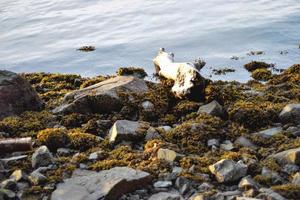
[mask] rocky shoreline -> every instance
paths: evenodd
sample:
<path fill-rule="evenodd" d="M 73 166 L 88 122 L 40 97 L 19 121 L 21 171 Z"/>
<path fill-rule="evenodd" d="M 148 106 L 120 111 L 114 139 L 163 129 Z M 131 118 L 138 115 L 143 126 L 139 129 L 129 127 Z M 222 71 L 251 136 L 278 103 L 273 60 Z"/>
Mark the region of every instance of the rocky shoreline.
<path fill-rule="evenodd" d="M 16 151 L 19 147 L 14 139 L 12 147 L 0 146 L 0 199 L 20 199 L 31 200 L 36 199 L 69 200 L 73 199 L 84 200 L 111 199 L 134 200 L 146 199 L 157 200 L 254 200 L 258 199 L 269 200 L 300 199 L 300 65 L 294 65 L 279 74 L 273 74 L 269 69 L 273 66 L 260 62 L 252 62 L 244 66 L 255 78 L 245 83 L 207 80 L 202 101 L 194 101 L 187 99 L 178 99 L 171 93 L 172 81 L 162 78 L 158 84 L 143 79 L 146 75 L 142 69 L 128 68 L 119 69 L 116 75 L 87 78 L 75 75 L 39 73 L 17 74 L 6 71 L 0 71 L 0 143 L 9 139 L 29 138 L 32 149 L 25 151 Z"/>

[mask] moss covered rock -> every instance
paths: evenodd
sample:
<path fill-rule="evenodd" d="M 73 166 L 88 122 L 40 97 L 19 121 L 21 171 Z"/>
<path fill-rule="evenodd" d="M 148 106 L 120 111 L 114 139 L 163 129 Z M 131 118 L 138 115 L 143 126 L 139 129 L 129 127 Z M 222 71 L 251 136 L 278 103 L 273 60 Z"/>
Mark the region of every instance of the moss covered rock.
<path fill-rule="evenodd" d="M 48 147 L 50 151 L 55 151 L 59 148 L 64 147 L 68 144 L 69 140 L 69 137 L 66 129 L 58 128 L 48 128 L 38 132 L 37 138 L 38 142 Z"/>
<path fill-rule="evenodd" d="M 272 72 L 270 70 L 263 68 L 259 68 L 261 69 L 257 69 L 253 71 L 251 75 L 252 77 L 253 78 L 260 81 L 268 81 L 271 77 L 272 76 Z"/>

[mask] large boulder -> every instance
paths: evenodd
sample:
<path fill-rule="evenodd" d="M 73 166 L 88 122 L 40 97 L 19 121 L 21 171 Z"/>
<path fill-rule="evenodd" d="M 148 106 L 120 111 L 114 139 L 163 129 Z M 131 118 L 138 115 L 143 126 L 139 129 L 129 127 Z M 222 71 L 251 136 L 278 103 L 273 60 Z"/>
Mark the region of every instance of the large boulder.
<path fill-rule="evenodd" d="M 289 104 L 285 106 L 279 115 L 280 120 L 285 123 L 293 123 L 300 124 L 300 104 Z"/>
<path fill-rule="evenodd" d="M 91 171 L 85 170 L 75 170 L 71 178 L 67 179 L 62 183 L 58 185 L 56 190 L 52 194 L 51 200 L 96 200 L 100 199 L 111 200 L 116 200 L 124 194 L 146 186 L 152 182 L 152 178 L 150 174 L 139 170 L 135 170 L 131 168 L 125 167 L 116 167 L 109 170 L 105 170 L 98 172 Z"/>
<path fill-rule="evenodd" d="M 214 164 L 209 166 L 209 170 L 210 170 L 212 174 L 214 174 L 218 182 L 223 183 L 227 182 L 231 182 L 236 181 L 243 177 L 247 174 L 247 167 L 245 164 L 238 162 L 237 163 L 232 160 L 223 159 Z"/>
<path fill-rule="evenodd" d="M 148 87 L 145 81 L 132 76 L 117 76 L 88 87 L 83 89 L 78 90 L 70 93 L 65 96 L 62 105 L 61 105 L 53 110 L 54 113 L 91 113 L 103 113 L 115 111 L 119 111 L 124 104 L 120 96 L 121 93 L 128 93 L 126 94 L 135 93 L 143 93 L 148 91 Z"/>
<path fill-rule="evenodd" d="M 8 71 L 4 70 L 0 70 L 0 119 L 8 116 L 21 114 L 23 112 L 28 110 L 32 110 L 34 111 L 42 109 L 44 104 L 38 96 L 35 90 L 31 86 L 28 81 L 23 78 L 19 75 L 15 73 Z"/>
<path fill-rule="evenodd" d="M 109 141 L 110 143 L 114 143 L 124 141 L 130 141 L 139 139 L 142 135 L 140 132 L 144 128 L 146 132 L 147 129 L 145 129 L 149 125 L 145 122 L 141 122 L 125 120 L 117 120 L 111 128 L 109 132 Z"/>

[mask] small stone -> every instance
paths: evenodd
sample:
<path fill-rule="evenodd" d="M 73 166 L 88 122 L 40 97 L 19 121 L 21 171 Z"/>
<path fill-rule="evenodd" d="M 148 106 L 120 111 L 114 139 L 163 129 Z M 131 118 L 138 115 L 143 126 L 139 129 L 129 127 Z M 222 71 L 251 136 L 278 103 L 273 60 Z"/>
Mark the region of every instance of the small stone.
<path fill-rule="evenodd" d="M 210 170 L 212 174 L 214 174 L 218 182 L 222 183 L 225 182 L 231 182 L 236 181 L 243 177 L 247 174 L 247 166 L 244 164 L 240 162 L 237 163 L 231 160 L 223 159 L 214 164 L 209 166 L 209 170 Z"/>
<path fill-rule="evenodd" d="M 27 180 L 27 175 L 21 170 L 16 170 L 11 174 L 10 179 L 14 179 L 16 182 L 23 181 Z"/>
<path fill-rule="evenodd" d="M 160 148 L 157 153 L 157 157 L 158 159 L 162 159 L 167 161 L 172 162 L 176 161 L 183 157 L 183 155 L 179 154 L 172 150 L 168 149 Z"/>
<path fill-rule="evenodd" d="M 149 112 L 153 111 L 155 108 L 153 103 L 149 101 L 145 101 L 142 103 L 142 107 L 144 111 Z"/>
<path fill-rule="evenodd" d="M 100 151 L 94 152 L 89 155 L 89 160 L 101 160 L 105 158 L 105 152 L 101 150 Z"/>
<path fill-rule="evenodd" d="M 235 140 L 234 144 L 237 145 L 244 147 L 250 148 L 253 149 L 257 149 L 257 146 L 250 141 L 250 140 L 243 136 L 241 136 Z"/>
<path fill-rule="evenodd" d="M 182 198 L 178 193 L 172 192 L 174 193 L 168 192 L 160 192 L 156 194 L 154 194 L 147 200 L 182 200 Z"/>
<path fill-rule="evenodd" d="M 237 197 L 241 195 L 241 192 L 238 190 L 234 190 L 236 191 L 232 191 L 220 192 L 215 195 L 217 200 L 222 199 L 231 200 L 235 200 L 236 198 Z"/>
<path fill-rule="evenodd" d="M 47 181 L 47 177 L 44 176 L 44 175 L 37 171 L 34 171 L 30 174 L 29 179 L 31 182 L 32 183 L 35 185 L 39 185 L 46 182 Z"/>
<path fill-rule="evenodd" d="M 223 108 L 218 102 L 214 100 L 215 101 L 213 101 L 208 104 L 201 106 L 200 107 L 197 113 L 200 114 L 200 113 L 204 113 L 215 116 L 222 118 L 226 117 L 225 116 L 225 112 Z"/>
<path fill-rule="evenodd" d="M 300 172 L 297 172 L 293 177 L 292 184 L 296 185 L 300 185 Z"/>
<path fill-rule="evenodd" d="M 256 198 L 261 199 L 279 200 L 285 200 L 287 199 L 283 197 L 279 194 L 270 189 L 266 188 L 262 188 L 258 191 L 261 193 L 257 196 L 256 197 Z"/>
<path fill-rule="evenodd" d="M 46 146 L 41 146 L 36 150 L 32 156 L 32 167 L 35 168 L 41 167 L 43 166 L 47 166 L 53 163 L 54 163 L 53 157 L 52 155 Z"/>
<path fill-rule="evenodd" d="M 225 151 L 230 151 L 234 149 L 234 147 L 233 143 L 229 140 L 227 140 L 223 141 L 224 142 L 220 145 L 220 149 L 224 150 Z"/>
<path fill-rule="evenodd" d="M 169 126 L 159 126 L 161 127 L 157 127 L 160 128 L 167 132 L 171 130 L 173 128 Z"/>
<path fill-rule="evenodd" d="M 17 155 L 19 156 L 14 156 L 6 158 L 4 158 L 0 159 L 0 162 L 2 162 L 6 164 L 9 164 L 11 162 L 23 160 L 27 159 L 28 156 L 26 155 Z"/>
<path fill-rule="evenodd" d="M 269 138 L 278 134 L 282 132 L 283 131 L 282 127 L 276 127 L 268 129 L 267 129 L 259 132 L 254 134 L 265 138 Z"/>
<path fill-rule="evenodd" d="M 281 164 L 294 164 L 299 165 L 300 163 L 300 147 L 298 148 L 292 149 L 277 153 L 269 156 L 270 158 L 274 158 L 275 160 Z"/>
<path fill-rule="evenodd" d="M 289 104 L 285 106 L 279 115 L 280 120 L 284 123 L 292 123 L 299 124 L 300 122 L 300 104 Z"/>
<path fill-rule="evenodd" d="M 244 191 L 251 189 L 259 190 L 257 189 L 259 189 L 258 184 L 249 176 L 247 176 L 243 178 L 242 177 L 241 181 L 240 181 L 238 186 L 239 188 L 240 189 Z"/>
<path fill-rule="evenodd" d="M 283 183 L 284 180 L 283 179 L 278 173 L 269 169 L 265 167 L 263 167 L 262 170 L 261 175 L 267 177 L 269 177 L 272 181 L 273 184 L 279 184 Z"/>
<path fill-rule="evenodd" d="M 211 139 L 207 141 L 207 146 L 210 147 L 214 146 L 218 147 L 220 144 L 219 140 L 217 139 Z"/>
<path fill-rule="evenodd" d="M 16 199 L 16 195 L 13 191 L 5 189 L 0 189 L 0 199 L 3 200 L 14 200 Z"/>
<path fill-rule="evenodd" d="M 9 179 L 2 181 L 0 185 L 1 187 L 1 188 L 10 190 L 14 190 L 16 187 L 16 181 L 13 179 Z"/>
<path fill-rule="evenodd" d="M 190 187 L 190 181 L 187 179 L 182 177 L 178 177 L 175 182 L 175 185 L 177 189 L 178 189 L 180 193 L 184 195 L 185 194 L 187 193 Z"/>
<path fill-rule="evenodd" d="M 262 200 L 260 199 L 247 197 L 236 197 L 236 200 Z"/>
<path fill-rule="evenodd" d="M 210 190 L 214 188 L 215 187 L 211 184 L 207 182 L 205 182 L 201 184 L 198 188 L 199 191 L 202 192 Z"/>
<path fill-rule="evenodd" d="M 195 194 L 188 199 L 190 200 L 207 200 L 210 199 L 203 194 Z"/>
<path fill-rule="evenodd" d="M 167 188 L 172 186 L 172 182 L 170 181 L 158 181 L 154 183 L 154 187 L 157 188 Z"/>
<path fill-rule="evenodd" d="M 66 148 L 58 148 L 57 151 L 57 155 L 60 156 L 70 156 L 73 152 L 74 154 L 74 151 L 70 149 Z"/>
<path fill-rule="evenodd" d="M 150 127 L 147 131 L 145 138 L 145 141 L 149 141 L 155 139 L 160 139 L 161 137 L 159 133 L 154 129 L 156 128 Z"/>
<path fill-rule="evenodd" d="M 284 165 L 284 166 L 282 170 L 284 172 L 290 175 L 291 174 L 293 174 L 297 172 L 298 170 L 299 172 L 299 167 L 297 165 L 293 164 L 288 164 Z"/>

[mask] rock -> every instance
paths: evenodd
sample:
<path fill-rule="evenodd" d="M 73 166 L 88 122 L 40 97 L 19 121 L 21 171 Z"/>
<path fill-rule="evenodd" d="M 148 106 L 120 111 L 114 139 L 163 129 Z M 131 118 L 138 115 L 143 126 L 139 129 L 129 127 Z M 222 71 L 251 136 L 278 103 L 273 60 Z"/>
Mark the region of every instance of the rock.
<path fill-rule="evenodd" d="M 220 144 L 219 140 L 217 139 L 209 139 L 207 142 L 207 146 L 210 147 L 214 146 L 218 147 Z"/>
<path fill-rule="evenodd" d="M 23 172 L 25 171 L 20 170 L 16 170 L 11 174 L 10 179 L 14 179 L 16 182 L 23 181 L 27 180 L 27 175 Z"/>
<path fill-rule="evenodd" d="M 0 159 L 0 161 L 6 164 L 9 164 L 7 163 L 18 161 L 27 159 L 28 156 L 26 155 L 21 155 L 17 156 L 14 156 L 6 158 Z"/>
<path fill-rule="evenodd" d="M 37 185 L 39 185 L 46 182 L 47 181 L 47 177 L 42 174 L 37 170 L 34 171 L 30 174 L 29 179 L 30 180 L 32 184 Z"/>
<path fill-rule="evenodd" d="M 260 199 L 247 197 L 236 197 L 236 200 L 262 200 Z"/>
<path fill-rule="evenodd" d="M 284 172 L 290 175 L 296 173 L 298 170 L 299 172 L 299 167 L 297 165 L 293 164 L 288 164 L 284 165 L 284 166 L 282 170 Z"/>
<path fill-rule="evenodd" d="M 88 159 L 91 160 L 101 160 L 105 158 L 105 152 L 101 150 L 100 150 L 96 152 L 94 152 L 90 154 Z"/>
<path fill-rule="evenodd" d="M 202 192 L 208 191 L 213 189 L 215 187 L 213 185 L 207 182 L 202 183 L 201 185 L 199 185 L 198 189 L 201 193 Z"/>
<path fill-rule="evenodd" d="M 157 127 L 162 129 L 166 132 L 167 132 L 171 130 L 173 128 L 169 126 L 159 126 L 161 127 Z"/>
<path fill-rule="evenodd" d="M 108 113 L 114 111 L 120 111 L 125 104 L 119 95 L 120 92 L 131 93 L 144 93 L 148 91 L 148 87 L 145 81 L 141 79 L 131 76 L 117 76 L 88 87 L 83 89 L 72 92 L 66 95 L 64 98 L 62 105 L 61 105 L 53 110 L 54 113 L 73 113 L 71 112 L 80 113 Z"/>
<path fill-rule="evenodd" d="M 175 185 L 178 190 L 179 190 L 180 194 L 184 194 L 183 195 L 187 193 L 190 187 L 190 181 L 187 179 L 182 177 L 178 177 L 175 182 Z"/>
<path fill-rule="evenodd" d="M 142 188 L 151 183 L 152 179 L 150 174 L 139 170 L 135 170 L 127 167 L 116 167 L 109 170 L 105 170 L 98 172 L 91 171 L 85 170 L 75 170 L 71 178 L 64 180 L 64 183 L 58 184 L 56 190 L 52 194 L 51 200 L 83 200 L 87 199 L 92 200 L 104 199 L 109 200 L 116 200 L 124 194 L 133 191 L 137 189 Z"/>
<path fill-rule="evenodd" d="M 287 199 L 283 197 L 279 194 L 270 189 L 264 188 L 262 188 L 258 191 L 261 193 L 257 196 L 255 197 L 259 199 L 260 199 L 281 200 L 287 200 Z"/>
<path fill-rule="evenodd" d="M 283 179 L 278 173 L 269 169 L 265 167 L 263 167 L 262 170 L 261 175 L 269 178 L 270 180 L 271 178 L 272 183 L 275 184 L 279 184 L 283 183 L 284 180 Z"/>
<path fill-rule="evenodd" d="M 265 138 L 269 138 L 278 134 L 282 132 L 283 131 L 282 127 L 276 127 L 268 129 L 258 132 L 259 133 L 255 133 L 255 134 Z"/>
<path fill-rule="evenodd" d="M 148 200 L 182 200 L 182 198 L 178 193 L 172 192 L 162 192 L 155 194 L 151 196 Z"/>
<path fill-rule="evenodd" d="M 146 124 L 147 123 L 141 122 L 132 121 L 126 120 L 117 120 L 111 128 L 109 132 L 109 142 L 112 143 L 123 141 L 130 141 L 135 140 L 141 137 L 141 136 L 139 133 L 140 128 Z"/>
<path fill-rule="evenodd" d="M 69 156 L 74 153 L 75 153 L 74 150 L 66 148 L 58 148 L 57 151 L 57 155 L 60 156 Z"/>
<path fill-rule="evenodd" d="M 170 181 L 159 181 L 155 182 L 153 186 L 156 188 L 167 188 L 172 186 L 172 182 Z"/>
<path fill-rule="evenodd" d="M 13 191 L 5 189 L 0 189 L 0 199 L 3 200 L 14 200 L 16 199 L 16 195 Z"/>
<path fill-rule="evenodd" d="M 195 194 L 188 199 L 190 200 L 207 200 L 210 199 L 203 194 Z"/>
<path fill-rule="evenodd" d="M 159 133 L 152 127 L 150 127 L 147 131 L 145 138 L 145 141 L 149 141 L 155 139 L 161 139 L 161 137 Z"/>
<path fill-rule="evenodd" d="M 250 148 L 253 149 L 257 149 L 257 146 L 250 141 L 250 140 L 243 136 L 241 136 L 235 140 L 234 144 L 237 145 L 244 147 Z"/>
<path fill-rule="evenodd" d="M 240 189 L 244 191 L 251 189 L 253 189 L 258 190 L 259 188 L 258 184 L 249 176 L 247 176 L 243 178 L 242 177 L 241 181 L 240 181 L 238 186 L 239 188 Z"/>
<path fill-rule="evenodd" d="M 297 172 L 293 177 L 292 184 L 296 185 L 300 185 L 300 172 Z"/>
<path fill-rule="evenodd" d="M 218 182 L 222 183 L 225 182 L 231 182 L 236 181 L 243 177 L 247 174 L 247 166 L 244 164 L 240 162 L 237 163 L 231 160 L 223 159 L 214 164 L 209 166 L 209 170 L 210 170 L 212 174 L 214 174 Z"/>
<path fill-rule="evenodd" d="M 235 200 L 236 198 L 237 197 L 241 195 L 241 192 L 239 190 L 236 190 L 232 191 L 220 192 L 215 195 L 214 195 L 216 200 L 222 199 L 223 200 L 223 199 L 230 200 Z"/>
<path fill-rule="evenodd" d="M 227 140 L 223 141 L 224 142 L 220 145 L 220 149 L 224 150 L 225 151 L 230 151 L 234 149 L 234 147 L 233 143 L 229 140 Z"/>
<path fill-rule="evenodd" d="M 0 120 L 8 116 L 21 114 L 23 112 L 28 110 L 37 111 L 43 109 L 43 103 L 36 92 L 31 86 L 28 81 L 23 78 L 19 75 L 15 73 L 8 71 L 4 70 L 0 70 Z"/>
<path fill-rule="evenodd" d="M 284 123 L 292 123 L 299 124 L 300 122 L 300 104 L 289 104 L 285 106 L 279 115 L 280 120 Z"/>
<path fill-rule="evenodd" d="M 35 168 L 46 166 L 47 166 L 53 163 L 54 162 L 52 154 L 50 152 L 46 146 L 41 146 L 36 150 L 32 156 L 32 167 Z"/>
<path fill-rule="evenodd" d="M 144 111 L 149 112 L 153 111 L 155 108 L 153 103 L 149 101 L 144 101 L 141 105 Z"/>
<path fill-rule="evenodd" d="M 289 164 L 287 163 L 299 165 L 300 163 L 300 147 L 298 148 L 292 149 L 277 153 L 278 154 L 276 154 L 268 156 L 275 159 L 281 164 Z"/>
<path fill-rule="evenodd" d="M 225 113 L 225 112 L 223 108 L 218 102 L 214 100 L 215 101 L 213 101 L 208 104 L 201 106 L 200 107 L 197 113 L 200 114 L 200 113 L 204 113 L 215 116 L 222 118 L 224 118 L 226 114 Z"/>
<path fill-rule="evenodd" d="M 13 179 L 7 179 L 3 181 L 2 181 L 0 185 L 1 188 L 10 190 L 14 190 L 16 187 L 16 181 Z"/>
<path fill-rule="evenodd" d="M 157 157 L 158 159 L 162 159 L 167 161 L 172 162 L 176 161 L 183 157 L 183 155 L 179 154 L 176 152 L 172 150 L 168 149 L 160 148 L 157 152 Z"/>

